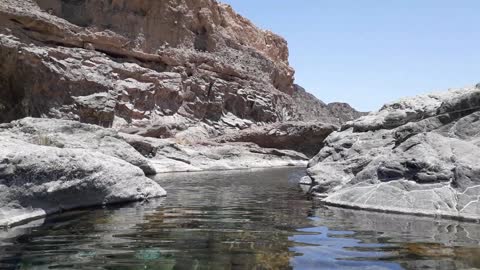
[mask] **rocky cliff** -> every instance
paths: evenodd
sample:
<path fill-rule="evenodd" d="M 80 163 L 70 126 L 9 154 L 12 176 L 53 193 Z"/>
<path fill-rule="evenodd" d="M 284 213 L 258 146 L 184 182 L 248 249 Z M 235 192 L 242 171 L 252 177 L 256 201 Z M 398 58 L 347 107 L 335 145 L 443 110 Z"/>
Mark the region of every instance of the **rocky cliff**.
<path fill-rule="evenodd" d="M 161 138 L 172 137 L 181 132 L 204 137 L 221 135 L 227 129 L 243 129 L 252 125 L 294 120 L 324 121 L 336 124 L 357 116 L 325 117 L 322 103 L 316 114 L 307 114 L 301 104 L 304 99 L 315 100 L 312 96 L 299 95 L 293 84 L 294 72 L 288 63 L 288 50 L 286 41 L 273 33 L 259 29 L 246 19 L 235 13 L 230 6 L 211 0 L 177 0 L 173 1 L 131 0 L 118 1 L 16 0 L 0 0 L 0 55 L 3 60 L 0 67 L 0 122 L 6 122 L 28 116 L 68 119 L 110 127 L 130 133 Z"/>
<path fill-rule="evenodd" d="M 480 90 L 475 87 L 462 89 L 455 89 L 445 92 L 404 99 L 384 106 L 379 112 L 370 114 L 344 125 L 341 132 L 334 132 L 325 141 L 324 146 L 317 156 L 310 161 L 308 173 L 310 177 L 303 179 L 302 183 L 313 183 L 312 192 L 323 197 L 327 203 L 349 207 L 425 215 L 435 215 L 456 218 L 480 220 L 479 194 L 480 190 L 480 167 L 478 161 L 480 157 Z"/>
<path fill-rule="evenodd" d="M 2 96 L 9 97 L 2 101 L 2 120 L 7 121 L 25 116 L 64 118 L 106 126 L 129 127 L 148 127 L 158 125 L 157 135 L 170 136 L 164 129 L 174 132 L 184 130 L 200 121 L 222 123 L 222 117 L 226 115 L 256 122 L 270 122 L 295 117 L 288 94 L 292 92 L 293 71 L 287 64 L 288 51 L 284 40 L 272 34 L 255 28 L 251 23 L 235 14 L 229 7 L 210 1 L 31 1 L 2 1 L 0 10 L 4 32 L 1 38 L 1 53 L 3 57 L 1 80 Z"/>

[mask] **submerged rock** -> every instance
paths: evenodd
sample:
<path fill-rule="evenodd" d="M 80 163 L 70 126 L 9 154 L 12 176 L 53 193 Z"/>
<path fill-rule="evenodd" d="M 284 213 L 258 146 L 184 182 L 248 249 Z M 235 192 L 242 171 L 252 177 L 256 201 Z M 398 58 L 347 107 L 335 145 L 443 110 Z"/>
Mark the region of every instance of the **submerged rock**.
<path fill-rule="evenodd" d="M 478 161 L 480 157 L 480 91 L 476 88 L 468 88 L 405 99 L 386 105 L 378 113 L 373 113 L 344 125 L 341 132 L 334 132 L 325 141 L 325 146 L 310 162 L 308 171 L 314 186 L 313 192 L 325 197 L 324 201 L 331 204 L 357 208 L 425 215 L 435 215 L 476 220 L 480 219 L 480 165 Z M 303 179 L 304 184 L 310 179 Z"/>

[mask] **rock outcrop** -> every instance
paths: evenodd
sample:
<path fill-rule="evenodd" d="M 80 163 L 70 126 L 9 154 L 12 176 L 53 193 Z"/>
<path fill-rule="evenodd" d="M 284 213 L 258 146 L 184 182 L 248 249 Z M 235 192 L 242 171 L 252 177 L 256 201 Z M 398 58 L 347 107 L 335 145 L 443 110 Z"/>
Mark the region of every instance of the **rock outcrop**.
<path fill-rule="evenodd" d="M 452 90 L 443 93 L 433 94 L 404 99 L 384 106 L 379 112 L 373 113 L 344 125 L 341 132 L 335 132 L 326 139 L 324 147 L 317 156 L 310 161 L 308 172 L 310 176 L 302 180 L 305 184 L 314 181 L 313 192 L 323 197 L 325 202 L 336 205 L 358 208 L 425 215 L 433 215 L 476 220 L 480 219 L 480 166 L 477 161 L 480 157 L 480 89 L 472 88 Z"/>
<path fill-rule="evenodd" d="M 161 139 L 123 133 L 119 133 L 115 130 L 69 120 L 38 118 L 26 118 L 0 125 L 0 226 L 12 226 L 53 213 L 76 208 L 146 199 L 166 195 L 165 191 L 156 183 L 144 175 L 157 173 L 226 170 L 294 166 L 307 166 L 308 156 L 295 151 L 261 147 L 256 144 L 236 142 L 220 143 L 212 141 L 205 141 L 193 143 L 176 139 Z"/>
<path fill-rule="evenodd" d="M 154 197 L 164 196 L 166 192 L 157 183 L 146 177 L 141 167 L 152 169 L 142 156 L 112 131 L 89 125 L 68 121 L 45 119 L 26 119 L 2 126 L 0 130 L 0 227 L 15 225 L 50 214 L 75 208 L 142 200 Z"/>

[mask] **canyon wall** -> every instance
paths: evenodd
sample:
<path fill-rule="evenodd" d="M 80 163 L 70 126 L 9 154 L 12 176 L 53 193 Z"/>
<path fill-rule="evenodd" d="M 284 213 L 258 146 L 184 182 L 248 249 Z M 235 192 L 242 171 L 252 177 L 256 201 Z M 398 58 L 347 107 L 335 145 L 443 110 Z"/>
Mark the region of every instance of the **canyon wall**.
<path fill-rule="evenodd" d="M 273 33 L 259 29 L 246 19 L 234 12 L 231 7 L 212 0 L 176 0 L 172 1 L 128 0 L 0 0 L 0 55 L 3 60 L 0 67 L 0 122 L 6 122 L 28 116 L 68 119 L 115 128 L 124 132 L 160 138 L 174 137 L 178 134 L 184 137 L 214 137 L 223 134 L 230 129 L 236 130 L 269 123 L 288 121 L 328 121 L 338 125 L 338 118 L 318 118 L 323 112 L 311 114 L 299 106 L 305 98 L 294 85 L 294 70 L 289 66 L 287 41 Z"/>

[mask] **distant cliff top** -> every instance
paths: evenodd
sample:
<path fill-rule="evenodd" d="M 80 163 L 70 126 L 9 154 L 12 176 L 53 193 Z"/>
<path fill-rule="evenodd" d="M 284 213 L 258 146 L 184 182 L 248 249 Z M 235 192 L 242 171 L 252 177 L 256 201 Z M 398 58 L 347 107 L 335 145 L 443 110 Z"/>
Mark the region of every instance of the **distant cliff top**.
<path fill-rule="evenodd" d="M 316 98 L 313 94 L 309 93 L 302 87 L 298 85 L 294 85 L 294 92 L 293 96 L 298 107 L 298 111 L 304 121 L 319 121 L 338 125 L 342 125 L 347 122 L 358 118 L 367 114 L 367 113 L 358 111 L 353 108 L 347 103 L 335 102 L 327 104 Z"/>

